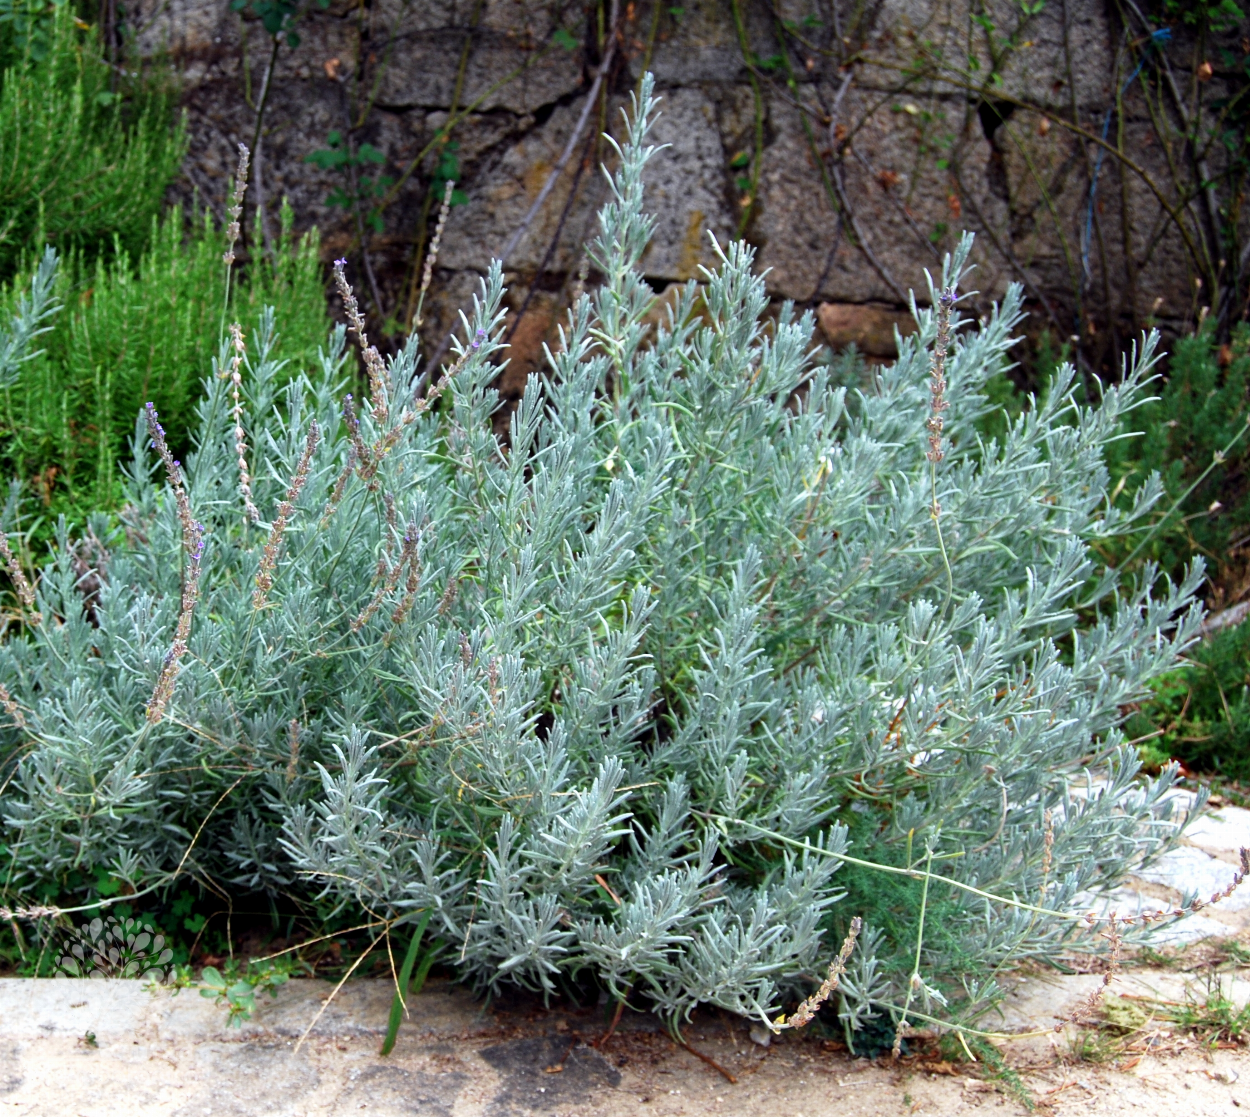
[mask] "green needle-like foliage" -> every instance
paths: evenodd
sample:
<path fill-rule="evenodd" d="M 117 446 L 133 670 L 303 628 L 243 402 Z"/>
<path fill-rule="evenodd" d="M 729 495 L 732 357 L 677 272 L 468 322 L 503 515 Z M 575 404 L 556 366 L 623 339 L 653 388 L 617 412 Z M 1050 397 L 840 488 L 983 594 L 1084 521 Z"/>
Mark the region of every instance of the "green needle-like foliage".
<path fill-rule="evenodd" d="M 225 343 L 204 389 L 185 473 L 168 456 L 156 416 L 137 427 L 120 527 L 93 519 L 103 556 L 61 538 L 0 657 L 6 700 L 0 773 L 7 903 L 64 887 L 74 872 L 130 883 L 132 906 L 186 872 L 229 889 L 297 893 L 427 932 L 442 961 L 484 988 L 511 982 L 550 992 L 580 973 L 677 1021 L 702 1002 L 760 1018 L 822 977 L 841 921 L 866 919 L 837 1002 L 852 1032 L 906 997 L 915 1014 L 972 1011 L 993 995 L 996 966 L 1057 951 L 1080 924 L 929 882 L 924 936 L 915 889 L 872 890 L 842 855 L 932 872 L 1036 907 L 1069 912 L 1177 832 L 1165 794 L 1176 773 L 1144 780 L 1120 729 L 1122 712 L 1194 637 L 1197 568 L 1175 586 L 1146 572 L 1130 585 L 1099 564 L 1093 546 L 1133 527 L 1161 493 L 1151 478 L 1127 514 L 1110 505 L 1103 450 L 1139 397 L 1156 345 L 1152 337 L 1096 407 L 1073 402 L 1071 368 L 995 442 L 978 439 L 984 382 L 1005 367 L 1021 307 L 1018 287 L 977 324 L 951 311 L 941 412 L 929 391 L 939 312 L 916 306 L 917 331 L 867 390 L 848 395 L 814 364 L 811 315 L 774 317 L 747 245 L 730 244 L 655 333 L 645 324 L 654 299 L 638 265 L 654 225 L 642 210 L 652 83 L 646 79 L 591 253 L 604 282 L 572 308 L 547 376 L 532 376 L 503 439 L 495 433 L 503 287 L 498 265 L 484 279 L 443 379 L 422 377 L 415 341 L 376 372 L 371 401 L 342 399 L 344 330 L 336 331 L 319 370 L 278 387 L 271 314 L 249 335 L 241 426 L 261 524 L 245 519 Z M 943 272 L 943 290 L 963 280 L 968 237 Z"/>
<path fill-rule="evenodd" d="M 204 375 L 215 353 L 225 300 L 224 235 L 207 215 L 189 225 L 176 207 L 159 223 L 151 221 L 149 245 L 135 263 L 120 245 L 109 255 L 86 265 L 77 254 L 62 263 L 55 292 L 63 308 L 48 320 L 38 355 L 24 362 L 0 396 L 0 458 L 9 474 L 25 482 L 29 509 L 52 526 L 60 513 L 81 527 L 90 511 L 115 507 L 123 495 L 118 458 L 125 458 L 137 411 L 150 399 L 166 417 L 169 441 L 179 455 L 188 446 Z M 230 316 L 249 322 L 266 306 L 273 307 L 283 325 L 271 355 L 293 369 L 313 364 L 328 327 L 316 232 L 298 239 L 291 234 L 292 212 L 284 205 L 273 254 L 255 259 L 231 286 Z M 14 314 L 27 281 L 21 275 L 6 289 L 0 289 L 0 306 Z"/>
<path fill-rule="evenodd" d="M 1190 554 L 1202 554 L 1213 567 L 1212 576 L 1231 605 L 1244 590 L 1247 574 L 1246 546 L 1250 539 L 1250 325 L 1237 324 L 1228 343 L 1220 345 L 1209 321 L 1194 334 L 1177 340 L 1171 355 L 1167 378 L 1156 398 L 1146 403 L 1132 425 L 1141 435 L 1118 441 L 1109 460 L 1114 474 L 1134 482 L 1158 470 L 1169 493 L 1153 518 L 1153 531 L 1146 539 L 1125 541 L 1169 571 L 1179 571 Z"/>
<path fill-rule="evenodd" d="M 64 253 L 75 247 L 95 252 L 118 236 L 128 248 L 137 248 L 161 205 L 165 190 L 177 171 L 186 146 L 182 126 L 171 128 L 172 102 L 168 94 L 144 87 L 125 98 L 115 87 L 95 36 L 76 29 L 72 5 L 62 4 L 50 12 L 0 26 L 0 236 L 0 277 L 9 277 L 21 251 L 34 240 L 49 241 Z M 29 34 L 16 34 L 29 23 Z"/>

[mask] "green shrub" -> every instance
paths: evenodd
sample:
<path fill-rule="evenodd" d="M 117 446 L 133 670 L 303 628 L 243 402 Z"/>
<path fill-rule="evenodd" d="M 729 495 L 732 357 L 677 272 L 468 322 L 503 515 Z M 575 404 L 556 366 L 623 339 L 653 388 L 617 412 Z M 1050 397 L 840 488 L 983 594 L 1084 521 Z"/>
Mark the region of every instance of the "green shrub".
<path fill-rule="evenodd" d="M 56 294 L 64 307 L 41 342 L 42 354 L 27 362 L 0 401 L 0 458 L 10 475 L 22 478 L 44 525 L 53 525 L 60 513 L 81 526 L 91 510 L 115 507 L 122 496 L 122 480 L 115 463 L 134 433 L 136 416 L 149 399 L 167 416 L 169 441 L 180 455 L 187 446 L 204 373 L 211 365 L 222 324 L 225 298 L 224 234 L 206 216 L 187 224 L 176 207 L 160 222 L 152 221 L 148 247 L 135 263 L 122 247 L 89 265 L 74 256 L 62 265 Z M 287 371 L 314 365 L 328 325 L 316 234 L 294 238 L 290 208 L 284 206 L 273 255 L 255 259 L 231 290 L 230 316 L 246 321 L 272 305 L 284 326 L 274 345 L 273 358 L 287 362 Z M 0 306 L 12 311 L 26 281 L 21 276 L 0 293 Z"/>
<path fill-rule="evenodd" d="M 1211 562 L 1211 574 L 1204 593 L 1214 606 L 1236 604 L 1250 584 L 1250 433 L 1250 324 L 1237 324 L 1228 343 L 1220 344 L 1209 321 L 1193 335 L 1177 340 L 1157 397 L 1144 403 L 1124 428 L 1124 437 L 1111 446 L 1108 460 L 1125 508 L 1134 483 L 1157 470 L 1168 493 L 1142 530 L 1111 545 L 1105 553 L 1118 565 L 1151 561 L 1174 576 L 1197 554 Z M 1250 779 L 1250 699 L 1245 688 L 1250 680 L 1250 627 L 1224 629 L 1188 653 L 1190 664 L 1154 683 L 1151 697 L 1134 716 L 1129 732 L 1141 741 L 1142 756 L 1152 768 L 1173 758 L 1199 773 L 1216 773 L 1235 780 Z"/>
<path fill-rule="evenodd" d="M 1169 572 L 1179 571 L 1195 553 L 1203 555 L 1212 565 L 1213 598 L 1218 602 L 1231 590 L 1235 597 L 1250 570 L 1250 483 L 1250 435 L 1250 324 L 1236 324 L 1230 343 L 1221 346 L 1209 321 L 1193 335 L 1178 340 L 1172 352 L 1166 380 L 1159 386 L 1158 397 L 1143 404 L 1124 433 L 1140 432 L 1113 445 L 1109 458 L 1114 477 L 1125 482 L 1128 489 L 1155 470 L 1161 473 L 1168 495 L 1145 533 L 1126 538 L 1116 560 L 1132 556 L 1152 559 Z"/>
<path fill-rule="evenodd" d="M 366 347 L 371 400 L 340 399 L 345 331 L 336 330 L 319 373 L 278 385 L 270 313 L 250 336 L 242 429 L 259 524 L 246 517 L 229 378 L 207 379 L 185 473 L 172 461 L 154 412 L 127 475 L 122 523 L 91 522 L 102 548 L 77 547 L 64 530 L 0 655 L 5 707 L 0 802 L 7 846 L 2 902 L 25 896 L 100 899 L 99 880 L 137 906 L 187 872 L 229 891 L 294 895 L 332 917 L 368 912 L 374 935 L 428 919 L 431 952 L 481 987 L 513 982 L 550 992 L 583 974 L 623 999 L 631 989 L 675 1024 L 701 1002 L 760 1018 L 818 978 L 851 916 L 867 918 L 839 997 L 851 1032 L 911 1003 L 921 1017 L 974 1011 L 995 995 L 995 968 L 1014 958 L 1055 955 L 1081 922 L 983 899 L 968 886 L 1067 912 L 1175 834 L 1165 793 L 1175 773 L 1144 781 L 1120 728 L 1122 712 L 1194 637 L 1198 568 L 1180 584 L 1120 583 L 1092 547 L 1134 526 L 1161 492 L 1152 480 L 1128 516 L 1108 507 L 1105 454 L 1153 359 L 1154 338 L 1096 408 L 1071 400 L 1072 368 L 994 444 L 977 439 L 985 381 L 1003 368 L 1021 310 L 1018 287 L 978 326 L 955 312 L 922 309 L 898 360 L 852 400 L 810 363 L 812 316 L 762 318 L 768 300 L 746 245 L 730 245 L 700 287 L 691 282 L 654 338 L 642 323 L 654 299 L 638 265 L 654 224 L 641 213 L 649 78 L 591 252 L 605 282 L 572 308 L 548 378 L 532 376 L 503 441 L 493 428 L 503 312 L 501 268 L 485 277 L 446 375 L 423 397 L 415 341 L 386 364 Z M 843 860 L 860 854 L 905 873 L 930 867 L 961 885 L 873 889 L 880 871 Z M 944 366 L 932 352 L 945 313 L 954 337 Z M 942 281 L 958 283 L 972 239 L 964 238 Z"/>
<path fill-rule="evenodd" d="M 28 0 L 15 0 L 10 9 L 20 17 L 0 23 L 0 248 L 0 278 L 11 276 L 22 252 L 47 241 L 65 253 L 74 248 L 94 252 L 109 246 L 117 237 L 127 249 L 137 250 L 180 164 L 186 146 L 182 126 L 171 127 L 173 102 L 169 93 L 145 82 L 128 89 L 114 89 L 94 31 L 79 32 L 70 4 L 49 6 Z"/>
<path fill-rule="evenodd" d="M 1128 723 L 1128 731 L 1142 739 L 1142 758 L 1155 767 L 1174 758 L 1197 772 L 1215 774 L 1240 782 L 1250 781 L 1250 623 L 1224 627 L 1186 653 L 1188 665 L 1164 676 L 1152 685 L 1152 695 Z"/>

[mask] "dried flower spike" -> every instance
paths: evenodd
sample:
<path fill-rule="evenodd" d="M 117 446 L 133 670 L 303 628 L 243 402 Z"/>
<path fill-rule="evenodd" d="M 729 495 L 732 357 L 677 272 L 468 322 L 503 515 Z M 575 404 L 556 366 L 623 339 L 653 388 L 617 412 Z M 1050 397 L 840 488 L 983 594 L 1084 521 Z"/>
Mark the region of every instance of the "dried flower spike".
<path fill-rule="evenodd" d="M 1089 1017 L 1096 1010 L 1103 999 L 1107 989 L 1121 968 L 1123 940 L 1118 924 L 1131 924 L 1133 920 L 1120 920 L 1113 911 L 1108 920 L 1108 928 L 1103 934 L 1110 944 L 1110 956 L 1101 982 L 1066 1015 L 1059 1020 L 1054 1029 L 1058 1033 L 1068 1024 L 1081 1022 Z"/>
<path fill-rule="evenodd" d="M 0 921 L 11 922 L 19 918 L 34 921 L 38 921 L 50 918 L 56 919 L 64 913 L 59 907 L 42 905 L 37 905 L 32 907 L 12 909 L 0 905 Z"/>
<path fill-rule="evenodd" d="M 194 540 L 203 529 L 192 517 L 189 502 L 184 485 L 180 463 L 173 458 L 167 444 L 166 437 L 153 404 L 149 401 L 145 406 L 145 418 L 148 426 L 152 447 L 156 449 L 165 467 L 168 481 L 174 494 L 179 519 L 182 529 L 184 548 L 189 555 L 194 549 Z"/>
<path fill-rule="evenodd" d="M 358 465 L 361 477 L 367 479 L 376 472 L 377 466 L 373 455 L 363 441 L 352 395 L 348 392 L 343 399 L 342 412 L 351 442 L 353 455 Z"/>
<path fill-rule="evenodd" d="M 293 782 L 298 772 L 298 764 L 300 752 L 300 727 L 297 719 L 291 718 L 288 727 L 288 761 L 286 769 L 286 780 L 288 784 Z"/>
<path fill-rule="evenodd" d="M 230 369 L 232 388 L 235 449 L 239 474 L 239 490 L 245 506 L 245 522 L 258 523 L 260 516 L 254 502 L 249 469 L 246 458 L 247 447 L 242 422 L 241 376 L 240 369 L 245 350 L 241 327 L 236 323 L 231 323 L 230 330 L 234 351 Z"/>
<path fill-rule="evenodd" d="M 240 223 L 243 198 L 247 185 L 250 153 L 247 147 L 239 142 L 238 147 L 239 158 L 236 172 L 231 206 L 228 211 L 231 220 L 227 228 L 227 248 L 223 256 L 223 261 L 229 268 L 235 261 L 234 249 L 241 232 Z"/>
<path fill-rule="evenodd" d="M 779 1017 L 770 1025 L 773 1031 L 778 1032 L 784 1028 L 800 1028 L 809 1023 L 815 1016 L 819 1009 L 837 989 L 841 977 L 845 972 L 856 942 L 862 928 L 862 919 L 856 915 L 852 920 L 838 956 L 834 959 L 830 965 L 827 977 L 815 994 L 803 1001 L 789 1018 Z"/>
<path fill-rule="evenodd" d="M 12 551 L 9 544 L 7 534 L 0 532 L 0 560 L 2 558 L 24 609 L 28 611 L 27 622 L 33 626 L 38 626 L 42 621 L 42 614 L 36 607 L 36 595 L 19 561 Z"/>
<path fill-rule="evenodd" d="M 187 649 L 194 609 L 199 597 L 205 539 L 205 527 L 193 518 L 180 464 L 172 457 L 154 405 L 149 401 L 145 406 L 145 417 L 152 443 L 165 467 L 168 481 L 174 496 L 182 533 L 183 550 L 188 560 L 183 576 L 183 587 L 174 640 L 164 660 L 161 672 L 146 710 L 147 721 L 154 723 L 161 719 L 174 691 L 180 663 Z"/>
<path fill-rule="evenodd" d="M 159 722 L 173 696 L 181 660 L 186 654 L 195 605 L 199 598 L 204 546 L 204 529 L 202 524 L 193 523 L 194 533 L 190 543 L 189 561 L 183 577 L 183 588 L 174 640 L 164 659 L 161 672 L 146 710 L 146 717 L 149 723 Z M 184 548 L 188 541 L 184 539 Z"/>
<path fill-rule="evenodd" d="M 458 596 L 459 586 L 459 580 L 453 577 L 449 579 L 437 609 L 438 614 L 444 616 L 448 614 L 455 603 Z"/>
<path fill-rule="evenodd" d="M 931 402 L 930 415 L 926 424 L 929 434 L 929 450 L 926 455 L 929 461 L 936 463 L 944 459 L 942 443 L 944 422 L 942 413 L 950 406 L 945 397 L 947 386 L 945 367 L 950 338 L 950 317 L 956 299 L 954 287 L 944 289 L 938 299 L 937 316 L 938 327 L 930 381 Z"/>
<path fill-rule="evenodd" d="M 26 724 L 24 715 L 19 705 L 12 697 L 6 686 L 0 682 L 0 705 L 10 717 L 17 728 L 25 728 Z"/>
<path fill-rule="evenodd" d="M 397 624 L 406 618 L 419 584 L 419 567 L 418 548 L 421 535 L 416 524 L 409 521 L 403 539 L 400 554 L 393 566 L 389 566 L 384 555 L 379 558 L 378 573 L 380 583 L 367 606 L 352 622 L 350 627 L 353 632 L 359 631 L 372 618 L 385 598 L 396 590 L 404 570 L 409 571 L 404 599 L 392 614 L 392 621 Z"/>
<path fill-rule="evenodd" d="M 424 397 L 417 401 L 413 412 L 405 412 L 404 421 L 410 422 L 430 408 L 467 364 L 471 357 L 478 351 L 489 336 L 485 329 L 477 328 L 471 342 L 463 351 L 452 366 L 443 373 L 436 382 L 432 384 Z"/>
<path fill-rule="evenodd" d="M 385 426 L 389 413 L 389 406 L 384 363 L 377 349 L 368 343 L 364 319 L 353 291 L 345 276 L 346 258 L 334 260 L 334 277 L 350 327 L 355 333 L 366 367 L 370 388 L 370 401 L 376 421 Z"/>
<path fill-rule="evenodd" d="M 357 451 L 354 446 L 349 450 L 347 462 L 338 476 L 332 489 L 331 495 L 323 511 L 320 526 L 324 527 L 337 509 L 342 500 L 347 483 L 356 466 L 357 458 Z"/>
<path fill-rule="evenodd" d="M 422 324 L 422 310 L 425 297 L 430 287 L 440 248 L 442 237 L 450 210 L 455 183 L 450 179 L 446 184 L 433 237 L 427 251 L 418 298 L 417 309 L 412 328 L 417 330 Z"/>
<path fill-rule="evenodd" d="M 1045 901 L 1049 878 L 1053 862 L 1053 851 L 1055 835 L 1052 810 L 1047 809 L 1044 814 L 1044 822 L 1042 878 L 1040 889 L 1041 902 Z"/>
<path fill-rule="evenodd" d="M 580 262 L 572 292 L 571 303 L 575 306 L 580 300 L 584 292 L 586 283 L 589 273 L 589 256 L 584 253 Z"/>
<path fill-rule="evenodd" d="M 253 597 L 253 608 L 258 609 L 264 607 L 273 584 L 275 568 L 283 537 L 298 498 L 307 480 L 313 458 L 319 439 L 319 428 L 316 421 L 311 420 L 305 446 L 285 498 L 279 504 L 256 576 Z"/>

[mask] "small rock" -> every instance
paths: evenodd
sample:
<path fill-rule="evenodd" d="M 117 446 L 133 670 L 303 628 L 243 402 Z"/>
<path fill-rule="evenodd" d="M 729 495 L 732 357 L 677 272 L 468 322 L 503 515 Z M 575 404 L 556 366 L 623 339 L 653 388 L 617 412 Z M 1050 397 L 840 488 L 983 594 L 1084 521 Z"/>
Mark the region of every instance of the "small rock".
<path fill-rule="evenodd" d="M 759 1024 L 753 1024 L 749 1031 L 749 1037 L 752 1042 L 762 1047 L 768 1048 L 771 1043 L 772 1035 L 769 1030 Z"/>

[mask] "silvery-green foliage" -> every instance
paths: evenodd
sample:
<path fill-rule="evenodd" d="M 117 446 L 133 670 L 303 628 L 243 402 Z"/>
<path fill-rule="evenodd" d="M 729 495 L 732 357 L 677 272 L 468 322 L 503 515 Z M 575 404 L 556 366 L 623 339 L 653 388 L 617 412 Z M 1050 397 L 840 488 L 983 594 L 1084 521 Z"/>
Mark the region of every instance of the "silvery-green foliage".
<path fill-rule="evenodd" d="M 31 280 L 29 296 L 22 295 L 17 301 L 17 311 L 8 330 L 0 329 L 0 388 L 10 388 L 17 381 L 22 364 L 39 355 L 38 351 L 31 352 L 31 344 L 35 338 L 51 329 L 47 322 L 60 308 L 54 293 L 58 260 L 55 250 L 49 246 L 44 252 Z"/>
<path fill-rule="evenodd" d="M 986 379 L 1005 370 L 1022 299 L 1017 286 L 979 323 L 953 314 L 945 456 L 931 472 L 925 429 L 934 312 L 921 304 L 898 361 L 851 394 L 812 361 L 812 318 L 786 307 L 772 320 L 749 246 L 715 246 L 718 265 L 687 285 L 655 332 L 640 263 L 652 225 L 643 213 L 650 79 L 628 129 L 592 256 L 604 281 L 571 308 L 545 377 L 533 375 L 502 439 L 494 431 L 503 285 L 497 266 L 485 278 L 453 346 L 455 376 L 438 406 L 422 411 L 416 342 L 389 360 L 390 417 L 341 401 L 344 331 L 333 335 L 319 370 L 277 387 L 271 315 L 250 332 L 244 424 L 261 515 L 276 516 L 315 420 L 322 434 L 276 555 L 273 587 L 253 600 L 271 526 L 242 516 L 224 348 L 200 404 L 198 439 L 186 465 L 191 512 L 208 528 L 199 603 L 171 703 L 154 725 L 144 715 L 177 619 L 186 559 L 177 509 L 139 427 L 121 522 L 91 525 L 109 551 L 99 591 L 85 607 L 82 569 L 66 532 L 38 582 L 45 623 L 0 647 L 0 676 L 23 710 L 1 804 L 18 889 L 105 869 L 139 888 L 159 886 L 175 868 L 243 890 L 313 889 L 325 902 L 404 922 L 428 912 L 445 960 L 482 987 L 510 981 L 544 991 L 588 970 L 619 998 L 633 990 L 675 1020 L 703 1002 L 760 1018 L 823 972 L 846 920 L 847 852 L 900 864 L 928 843 L 942 871 L 987 891 L 1065 908 L 1164 843 L 1176 831 L 1164 796 L 1174 774 L 1146 781 L 1120 731 L 1121 712 L 1195 635 L 1197 569 L 1178 587 L 1146 575 L 1128 585 L 1100 565 L 1093 545 L 1149 510 L 1160 489 L 1151 477 L 1129 517 L 1111 508 L 1102 450 L 1140 396 L 1156 349 L 1152 336 L 1095 407 L 1075 403 L 1071 368 L 995 442 L 977 436 Z M 933 887 L 943 926 L 920 960 L 925 1003 L 956 1002 L 964 970 L 1052 951 L 1069 939 L 1071 924 Z M 899 1000 L 916 941 L 866 931 L 839 996 L 850 1028 Z M 964 278 L 965 239 L 939 282 Z M 931 514 L 934 478 L 951 585 Z"/>

